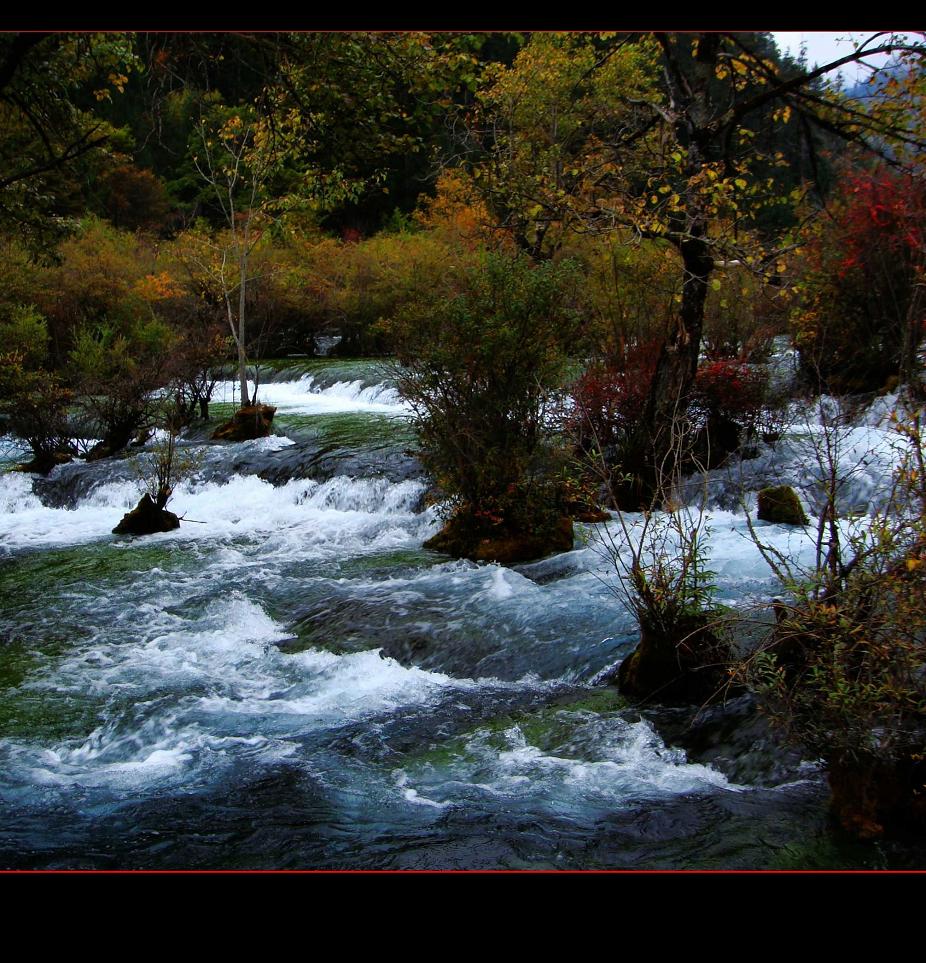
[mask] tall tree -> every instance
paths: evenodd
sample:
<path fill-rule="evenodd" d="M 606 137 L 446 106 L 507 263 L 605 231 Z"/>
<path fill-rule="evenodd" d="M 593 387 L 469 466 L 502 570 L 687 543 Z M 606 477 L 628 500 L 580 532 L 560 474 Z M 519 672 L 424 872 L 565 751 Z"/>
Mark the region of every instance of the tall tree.
<path fill-rule="evenodd" d="M 283 140 L 268 122 L 268 117 L 255 109 L 214 106 L 209 115 L 201 119 L 192 137 L 194 166 L 213 195 L 225 222 L 225 231 L 206 241 L 207 255 L 201 262 L 215 278 L 222 295 L 227 323 L 236 347 L 242 408 L 255 400 L 249 396 L 247 367 L 249 335 L 246 316 L 247 288 L 252 274 L 250 267 L 252 252 L 280 207 L 280 198 L 272 188 L 275 177 L 280 173 L 286 154 Z"/>
<path fill-rule="evenodd" d="M 118 131 L 95 114 L 94 106 L 123 90 L 134 64 L 130 36 L 99 34 L 0 34 L 0 123 L 4 132 L 0 148 L 0 222 L 41 245 L 64 216 L 74 212 L 73 194 L 80 193 L 72 178 L 80 163 L 109 149 Z"/>
<path fill-rule="evenodd" d="M 682 286 L 675 316 L 655 370 L 639 432 L 636 462 L 623 467 L 633 480 L 624 493 L 627 503 L 650 503 L 660 472 L 673 475 L 677 449 L 673 437 L 691 394 L 700 350 L 707 293 L 717 266 L 734 260 L 767 277 L 783 268 L 778 257 L 794 239 L 785 237 L 775 246 L 759 244 L 753 230 L 758 212 L 781 201 L 781 186 L 773 172 L 787 164 L 778 133 L 795 124 L 806 147 L 809 169 L 813 171 L 820 131 L 897 161 L 897 147 L 926 148 L 926 134 L 910 129 L 911 103 L 864 106 L 821 83 L 828 74 L 868 56 L 893 53 L 921 65 L 926 44 L 890 34 L 875 34 L 851 53 L 813 69 L 767 56 L 767 36 L 711 33 L 692 35 L 657 33 L 650 35 L 572 36 L 535 40 L 499 78 L 485 99 L 494 107 L 525 78 L 522 103 L 539 102 L 542 110 L 527 126 L 510 112 L 490 111 L 494 126 L 482 122 L 476 170 L 490 198 L 512 204 L 527 239 L 541 240 L 565 222 L 583 230 L 610 231 L 617 225 L 629 226 L 640 237 L 665 239 L 678 253 Z M 526 57 L 540 45 L 579 47 L 585 60 L 577 77 L 569 59 L 544 58 L 552 74 L 538 89 L 526 82 L 538 69 Z M 548 123 L 546 134 L 535 118 L 559 116 L 558 127 Z"/>

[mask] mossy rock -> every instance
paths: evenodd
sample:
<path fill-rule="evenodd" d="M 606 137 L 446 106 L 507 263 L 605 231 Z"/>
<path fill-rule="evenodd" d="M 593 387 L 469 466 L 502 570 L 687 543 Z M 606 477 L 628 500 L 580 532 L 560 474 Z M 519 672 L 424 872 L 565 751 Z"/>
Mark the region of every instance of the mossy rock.
<path fill-rule="evenodd" d="M 807 526 L 809 522 L 798 497 L 794 489 L 787 485 L 764 488 L 758 492 L 758 518 L 772 523 L 790 525 Z"/>
<path fill-rule="evenodd" d="M 48 453 L 37 455 L 33 459 L 26 463 L 15 466 L 14 470 L 26 473 L 35 473 L 43 475 L 48 475 L 54 467 L 58 465 L 68 463 L 73 460 L 73 455 L 66 451 L 57 451 L 59 452 Z"/>
<path fill-rule="evenodd" d="M 127 513 L 113 530 L 113 534 L 126 535 L 145 535 L 169 531 L 179 528 L 180 521 L 177 515 L 164 509 L 158 507 L 150 495 L 146 493 L 141 499 L 135 509 Z"/>
<path fill-rule="evenodd" d="M 635 699 L 668 704 L 694 704 L 706 702 L 727 692 L 729 679 L 727 668 L 733 657 L 731 643 L 717 623 L 722 616 L 720 612 L 705 611 L 680 618 L 670 635 L 645 625 L 641 630 L 641 639 L 635 651 L 620 664 L 617 675 L 618 690 L 623 694 Z"/>
<path fill-rule="evenodd" d="M 574 544 L 572 519 L 564 516 L 557 520 L 554 526 L 545 532 L 522 532 L 501 530 L 489 534 L 470 530 L 456 520 L 451 519 L 438 534 L 424 542 L 424 547 L 459 558 L 466 558 L 476 561 L 496 562 L 500 564 L 513 564 L 535 560 L 557 552 L 571 551 Z"/>
<path fill-rule="evenodd" d="M 270 436 L 276 408 L 268 405 L 252 405 L 238 409 L 229 421 L 219 426 L 212 435 L 212 440 L 243 441 Z"/>

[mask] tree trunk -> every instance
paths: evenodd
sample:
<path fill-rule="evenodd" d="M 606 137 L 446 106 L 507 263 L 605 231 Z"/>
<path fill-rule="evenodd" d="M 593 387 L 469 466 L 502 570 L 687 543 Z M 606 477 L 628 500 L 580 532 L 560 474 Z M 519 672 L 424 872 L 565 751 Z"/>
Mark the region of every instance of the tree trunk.
<path fill-rule="evenodd" d="M 633 496 L 640 508 L 652 506 L 653 500 L 663 501 L 670 493 L 670 487 L 678 476 L 685 450 L 685 417 L 698 363 L 709 277 L 714 266 L 703 228 L 694 235 L 681 242 L 679 246 L 684 268 L 682 299 L 676 327 L 662 349 L 651 385 L 642 425 L 641 452 L 637 468 Z"/>
<path fill-rule="evenodd" d="M 239 339 L 238 346 L 238 357 L 239 379 L 241 395 L 240 407 L 247 407 L 249 403 L 247 368 L 247 360 L 243 345 Z"/>
<path fill-rule="evenodd" d="M 915 388 L 917 379 L 918 358 L 922 328 L 922 307 L 924 299 L 923 293 L 924 287 L 922 283 L 915 279 L 913 283 L 913 290 L 906 314 L 899 370 L 900 383 Z M 921 265 L 915 264 L 917 276 L 921 271 Z"/>
<path fill-rule="evenodd" d="M 206 421 L 209 417 L 209 399 L 201 397 L 199 400 L 200 416 L 202 420 Z"/>
<path fill-rule="evenodd" d="M 247 370 L 247 360 L 245 350 L 245 308 L 247 269 L 246 255 L 242 254 L 239 259 L 239 274 L 240 278 L 239 291 L 238 334 L 237 341 L 238 353 L 239 375 L 241 390 L 241 408 L 249 405 Z"/>

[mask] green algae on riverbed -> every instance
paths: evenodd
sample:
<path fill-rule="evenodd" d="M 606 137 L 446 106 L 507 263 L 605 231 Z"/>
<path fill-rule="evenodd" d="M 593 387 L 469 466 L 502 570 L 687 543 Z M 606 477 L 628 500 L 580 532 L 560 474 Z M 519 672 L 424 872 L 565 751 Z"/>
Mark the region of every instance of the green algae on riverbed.
<path fill-rule="evenodd" d="M 403 767 L 408 771 L 418 767 L 445 768 L 458 761 L 475 762 L 477 758 L 476 745 L 483 752 L 488 745 L 502 752 L 507 746 L 507 734 L 516 729 L 528 745 L 543 751 L 566 750 L 576 728 L 594 718 L 613 718 L 629 709 L 629 703 L 613 687 L 593 690 L 573 690 L 554 698 L 552 702 L 536 709 L 507 714 L 481 721 L 478 726 L 463 733 L 455 735 L 443 742 L 433 742 L 428 746 L 411 751 L 405 757 Z"/>

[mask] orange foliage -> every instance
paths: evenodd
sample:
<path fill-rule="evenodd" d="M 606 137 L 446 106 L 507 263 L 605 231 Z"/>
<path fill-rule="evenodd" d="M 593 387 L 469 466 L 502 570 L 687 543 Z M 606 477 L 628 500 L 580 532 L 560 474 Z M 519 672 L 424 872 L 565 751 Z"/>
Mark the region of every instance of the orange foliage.
<path fill-rule="evenodd" d="M 459 170 L 441 172 L 437 182 L 437 191 L 435 197 L 425 199 L 414 216 L 416 222 L 442 240 L 450 242 L 458 241 L 471 248 L 487 243 L 497 236 L 488 209 L 469 178 Z"/>

